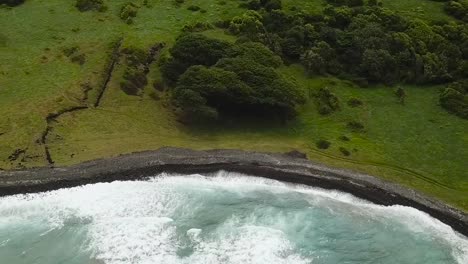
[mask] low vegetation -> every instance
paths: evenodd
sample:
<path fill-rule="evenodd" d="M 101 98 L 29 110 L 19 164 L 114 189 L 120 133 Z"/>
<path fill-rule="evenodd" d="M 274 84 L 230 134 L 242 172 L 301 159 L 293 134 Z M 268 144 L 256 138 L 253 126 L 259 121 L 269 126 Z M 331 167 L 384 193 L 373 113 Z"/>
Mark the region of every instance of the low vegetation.
<path fill-rule="evenodd" d="M 107 10 L 107 6 L 105 5 L 103 0 L 76 0 L 76 4 L 75 5 L 78 10 L 82 12 L 94 10 L 94 11 L 98 11 L 103 12 Z"/>

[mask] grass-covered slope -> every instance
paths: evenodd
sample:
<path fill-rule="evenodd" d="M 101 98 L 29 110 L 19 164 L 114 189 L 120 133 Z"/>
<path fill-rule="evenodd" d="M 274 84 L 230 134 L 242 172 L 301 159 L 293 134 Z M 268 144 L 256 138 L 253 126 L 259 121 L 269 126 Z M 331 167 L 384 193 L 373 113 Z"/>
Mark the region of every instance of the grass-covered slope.
<path fill-rule="evenodd" d="M 310 95 L 325 87 L 339 98 L 340 110 L 325 116 L 319 114 L 313 96 L 302 106 L 296 119 L 285 123 L 272 123 L 265 120 L 241 120 L 229 119 L 215 125 L 195 127 L 180 123 L 172 110 L 166 93 L 154 89 L 153 82 L 161 79 L 157 62 L 149 65 L 148 82 L 140 96 L 129 96 L 119 88 L 126 65 L 125 58 L 118 58 L 110 75 L 106 74 L 112 61 L 116 43 L 122 40 L 120 48 L 137 47 L 146 50 L 158 43 L 166 43 L 166 47 L 171 46 L 183 26 L 198 21 L 214 22 L 240 14 L 245 11 L 239 8 L 239 1 L 186 0 L 181 6 L 176 6 L 173 0 L 148 0 L 148 6 L 143 5 L 144 1 L 136 1 L 140 6 L 132 24 L 128 24 L 119 17 L 122 6 L 129 1 L 105 1 L 108 10 L 104 12 L 79 12 L 74 6 L 75 1 L 50 0 L 46 1 L 28 0 L 23 4 L 13 8 L 0 8 L 0 139 L 0 168 L 7 169 L 49 165 L 48 157 L 57 165 L 72 164 L 92 159 L 168 146 L 189 147 L 198 149 L 233 148 L 261 151 L 285 151 L 296 149 L 306 152 L 311 159 L 335 166 L 366 172 L 415 188 L 468 211 L 468 181 L 466 172 L 468 156 L 468 122 L 448 113 L 438 105 L 440 86 L 421 87 L 404 86 L 407 94 L 404 106 L 400 103 L 392 88 L 381 86 L 360 88 L 349 82 L 327 77 L 308 78 L 299 65 L 284 66 L 279 70 L 285 77 L 294 77 L 298 85 Z M 413 0 L 409 1 L 383 1 L 385 5 L 406 15 L 426 19 L 446 19 L 441 2 Z M 284 0 L 285 7 L 300 6 L 311 11 L 322 9 L 322 1 Z M 236 39 L 219 29 L 212 29 L 202 33 L 208 36 L 231 41 Z M 353 98 L 360 100 L 363 104 L 353 108 L 346 103 Z M 193 12 L 186 8 L 195 4 L 207 12 Z M 330 142 L 328 149 L 319 148 L 316 143 L 321 140 Z M 363 125 L 362 129 L 351 129 L 348 124 L 354 121 Z M 71 59 L 81 54 L 86 58 L 83 64 Z M 76 51 L 67 57 L 67 50 L 75 47 Z"/>

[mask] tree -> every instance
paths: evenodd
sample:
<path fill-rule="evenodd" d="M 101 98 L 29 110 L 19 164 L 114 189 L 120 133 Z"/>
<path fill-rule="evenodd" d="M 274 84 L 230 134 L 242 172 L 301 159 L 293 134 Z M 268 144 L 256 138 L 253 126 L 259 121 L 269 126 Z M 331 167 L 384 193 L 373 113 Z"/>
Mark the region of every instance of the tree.
<path fill-rule="evenodd" d="M 444 89 L 440 95 L 439 101 L 442 107 L 448 111 L 464 119 L 468 119 L 468 80 L 463 82 L 456 82 L 451 84 L 445 89 Z"/>
<path fill-rule="evenodd" d="M 285 118 L 293 116 L 297 105 L 304 102 L 304 93 L 293 83 L 277 73 L 273 68 L 261 64 L 251 59 L 242 56 L 238 57 L 221 59 L 215 66 L 209 68 L 205 66 L 197 65 L 190 67 L 180 78 L 173 92 L 173 98 L 176 105 L 182 110 L 184 114 L 189 116 L 193 115 L 197 118 L 212 118 L 217 117 L 222 113 L 250 114 L 251 112 L 278 115 Z"/>
<path fill-rule="evenodd" d="M 395 82 L 397 65 L 395 59 L 390 55 L 388 51 L 380 49 L 378 50 L 369 49 L 364 52 L 361 65 L 360 66 L 361 72 L 371 81 L 377 82 L 382 81 L 388 83 Z"/>
<path fill-rule="evenodd" d="M 230 32 L 236 35 L 244 35 L 252 39 L 256 39 L 259 33 L 264 33 L 265 31 L 262 21 L 262 17 L 257 11 L 249 10 L 242 15 L 234 17 L 230 23 L 229 28 Z"/>
<path fill-rule="evenodd" d="M 397 86 L 399 87 L 395 90 L 395 94 L 397 98 L 398 98 L 400 103 L 403 105 L 405 104 L 406 94 L 405 90 L 400 86 Z"/>
<path fill-rule="evenodd" d="M 239 55 L 238 56 L 244 57 L 255 61 L 265 66 L 276 68 L 282 65 L 283 63 L 280 57 L 274 54 L 272 51 L 262 44 L 258 42 L 246 42 L 235 46 L 234 49 Z"/>
<path fill-rule="evenodd" d="M 215 39 L 212 39 L 200 34 L 189 33 L 191 34 L 186 34 L 179 37 L 170 51 L 171 57 L 162 62 L 161 70 L 164 78 L 169 84 L 174 84 L 182 73 L 191 66 L 196 65 L 201 65 L 210 66 L 215 64 L 220 58 L 232 55 L 234 51 L 231 43 Z"/>

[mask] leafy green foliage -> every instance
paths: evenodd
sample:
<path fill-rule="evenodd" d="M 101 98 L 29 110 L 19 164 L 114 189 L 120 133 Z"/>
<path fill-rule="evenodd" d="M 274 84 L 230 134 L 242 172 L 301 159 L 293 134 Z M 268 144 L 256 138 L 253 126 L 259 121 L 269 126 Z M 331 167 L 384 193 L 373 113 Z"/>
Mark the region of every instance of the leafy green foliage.
<path fill-rule="evenodd" d="M 121 51 L 124 55 L 126 66 L 123 76 L 123 80 L 119 83 L 121 88 L 126 94 L 131 95 L 138 95 L 143 87 L 148 84 L 147 76 L 147 66 L 148 54 L 144 51 L 140 49 L 136 48 L 126 48 Z"/>
<path fill-rule="evenodd" d="M 363 105 L 363 103 L 360 99 L 354 98 L 352 98 L 348 100 L 347 104 L 351 107 L 358 107 Z"/>
<path fill-rule="evenodd" d="M 121 8 L 119 17 L 127 23 L 127 24 L 131 24 L 133 23 L 133 19 L 137 16 L 139 6 L 132 2 L 128 2 L 130 3 L 127 3 Z"/>
<path fill-rule="evenodd" d="M 176 82 L 180 75 L 184 73 L 190 66 L 199 65 L 212 66 L 220 59 L 232 53 L 232 47 L 233 45 L 227 42 L 209 38 L 200 34 L 185 34 L 178 38 L 175 44 L 171 49 L 171 57 L 162 63 L 161 69 L 163 76 L 168 83 L 173 84 Z"/>
<path fill-rule="evenodd" d="M 451 112 L 461 117 L 461 118 L 468 119 L 468 81 L 464 80 L 466 81 L 451 83 L 447 88 L 443 90 L 440 96 L 440 103 L 442 107 Z"/>
<path fill-rule="evenodd" d="M 376 2 L 355 0 L 329 0 L 330 5 L 326 6 L 321 14 L 308 14 L 296 9 L 289 12 L 282 10 L 267 10 L 260 13 L 250 10 L 243 15 L 235 18 L 231 21 L 230 31 L 235 34 L 244 36 L 256 41 L 260 41 L 288 62 L 301 62 L 310 74 L 331 74 L 352 80 L 357 80 L 361 83 L 383 83 L 392 85 L 400 82 L 434 84 L 450 82 L 467 76 L 468 62 L 468 25 L 443 22 L 430 24 L 422 20 L 410 19 L 383 7 Z M 466 0 L 450 1 L 456 2 L 458 6 L 463 6 Z"/>
<path fill-rule="evenodd" d="M 351 121 L 347 123 L 347 127 L 353 131 L 356 132 L 360 132 L 364 130 L 364 126 L 361 122 L 355 121 Z"/>
<path fill-rule="evenodd" d="M 322 88 L 320 88 L 315 96 L 317 105 L 318 111 L 321 115 L 325 115 L 330 114 L 340 109 L 339 101 L 338 97 L 334 94 L 326 87 Z"/>
<path fill-rule="evenodd" d="M 236 44 L 231 44 L 196 34 L 188 34 L 179 38 L 170 53 L 172 57 L 163 63 L 162 67 L 165 79 L 172 83 L 177 82 L 173 92 L 173 98 L 176 105 L 182 110 L 183 114 L 191 119 L 216 118 L 222 113 L 229 113 L 244 114 L 253 112 L 257 113 L 274 114 L 284 119 L 294 116 L 296 106 L 304 101 L 304 95 L 298 86 L 278 73 L 275 68 L 282 65 L 281 59 L 260 43 L 249 42 Z"/>
<path fill-rule="evenodd" d="M 344 156 L 350 156 L 351 154 L 351 152 L 345 148 L 344 147 L 340 147 L 339 150 Z"/>
<path fill-rule="evenodd" d="M 316 144 L 317 148 L 322 149 L 328 149 L 330 147 L 331 143 L 329 141 L 321 139 L 322 140 L 317 141 Z"/>
<path fill-rule="evenodd" d="M 256 42 L 245 42 L 247 43 L 242 43 L 234 47 L 235 52 L 240 56 L 254 60 L 256 62 L 265 66 L 273 67 L 275 68 L 281 66 L 283 63 L 281 57 L 275 54 L 269 49 L 265 46 L 260 43 Z"/>
<path fill-rule="evenodd" d="M 468 1 L 466 0 L 455 0 L 451 1 L 447 1 L 444 8 L 447 13 L 458 19 L 468 22 Z"/>

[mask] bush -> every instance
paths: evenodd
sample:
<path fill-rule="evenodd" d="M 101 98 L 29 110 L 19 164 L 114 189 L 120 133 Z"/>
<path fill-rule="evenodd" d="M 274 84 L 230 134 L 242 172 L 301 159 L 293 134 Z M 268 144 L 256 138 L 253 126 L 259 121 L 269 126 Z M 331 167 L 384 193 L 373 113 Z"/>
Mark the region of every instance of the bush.
<path fill-rule="evenodd" d="M 347 127 L 352 130 L 356 132 L 360 132 L 360 131 L 364 130 L 364 125 L 362 123 L 355 121 L 351 121 L 347 123 Z"/>
<path fill-rule="evenodd" d="M 165 81 L 171 84 L 175 84 L 181 74 L 182 74 L 190 67 L 194 65 L 199 65 L 212 66 L 220 59 L 233 53 L 232 50 L 233 45 L 228 42 L 212 39 L 200 34 L 185 34 L 178 38 L 176 42 L 170 51 L 172 57 L 163 62 L 161 66 L 161 70 Z"/>
<path fill-rule="evenodd" d="M 350 141 L 350 138 L 346 136 L 345 137 L 344 135 L 339 138 L 339 139 L 343 141 Z"/>
<path fill-rule="evenodd" d="M 187 8 L 187 9 L 194 12 L 199 11 L 201 8 L 200 7 L 195 5 L 192 5 Z"/>
<path fill-rule="evenodd" d="M 138 95 L 142 87 L 143 88 L 148 83 L 147 79 L 146 74 L 143 69 L 131 67 L 127 67 L 124 73 L 123 77 L 124 79 L 120 84 L 121 89 L 127 94 L 130 95 Z"/>
<path fill-rule="evenodd" d="M 352 98 L 348 100 L 348 103 L 347 101 L 348 106 L 353 107 L 358 107 L 363 105 L 363 102 L 360 100 L 356 98 Z"/>
<path fill-rule="evenodd" d="M 82 12 L 89 11 L 93 10 L 103 12 L 107 10 L 107 8 L 104 4 L 103 0 L 77 0 L 75 6 L 78 10 Z"/>
<path fill-rule="evenodd" d="M 322 149 L 328 149 L 330 147 L 331 143 L 329 141 L 325 140 L 320 140 L 316 142 L 316 144 L 317 148 Z"/>
<path fill-rule="evenodd" d="M 132 47 L 126 47 L 121 51 L 124 56 L 125 60 L 127 66 L 123 75 L 123 80 L 120 84 L 121 89 L 128 95 L 138 95 L 143 87 L 148 84 L 147 75 L 146 77 L 147 72 L 148 54 L 144 50 Z"/>
<path fill-rule="evenodd" d="M 12 7 L 20 5 L 24 3 L 26 1 L 24 0 L 0 0 L 0 5 L 4 4 L 5 5 Z"/>
<path fill-rule="evenodd" d="M 340 147 L 339 150 L 344 156 L 350 156 L 351 154 L 351 152 L 345 148 L 344 147 Z"/>
<path fill-rule="evenodd" d="M 239 56 L 247 58 L 263 65 L 276 68 L 284 64 L 279 56 L 275 55 L 272 51 L 262 44 L 258 42 L 246 42 L 236 46 L 235 49 Z"/>
<path fill-rule="evenodd" d="M 439 99 L 440 105 L 448 111 L 464 119 L 468 119 L 468 80 L 463 82 L 459 82 L 453 83 L 443 90 L 441 94 Z"/>
<path fill-rule="evenodd" d="M 121 8 L 119 17 L 123 20 L 128 24 L 132 24 L 133 23 L 133 19 L 137 16 L 138 8 L 138 7 L 136 4 L 132 3 L 127 3 Z"/>
<path fill-rule="evenodd" d="M 180 7 L 183 3 L 184 5 L 185 0 L 174 0 L 174 5 L 178 7 Z"/>
<path fill-rule="evenodd" d="M 78 46 L 74 46 L 70 47 L 63 49 L 63 53 L 69 58 L 71 62 L 76 63 L 80 65 L 82 65 L 86 62 L 86 58 L 85 54 L 82 53 L 81 54 Z"/>
<path fill-rule="evenodd" d="M 330 114 L 340 109 L 339 102 L 339 98 L 338 100 L 337 96 L 330 92 L 330 90 L 326 87 L 324 88 L 320 88 L 317 94 L 315 95 L 318 111 L 321 115 L 325 115 Z"/>
<path fill-rule="evenodd" d="M 182 32 L 192 33 L 197 32 L 201 32 L 206 30 L 213 29 L 214 27 L 213 25 L 207 22 L 201 22 L 199 21 L 194 23 L 186 25 L 182 28 Z"/>
<path fill-rule="evenodd" d="M 74 54 L 74 55 L 70 57 L 71 62 L 76 63 L 80 65 L 82 65 L 86 62 L 86 58 L 85 54 L 80 53 L 78 54 Z"/>

